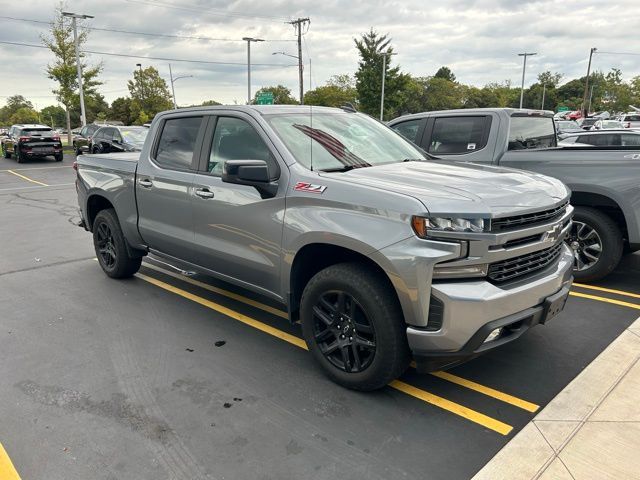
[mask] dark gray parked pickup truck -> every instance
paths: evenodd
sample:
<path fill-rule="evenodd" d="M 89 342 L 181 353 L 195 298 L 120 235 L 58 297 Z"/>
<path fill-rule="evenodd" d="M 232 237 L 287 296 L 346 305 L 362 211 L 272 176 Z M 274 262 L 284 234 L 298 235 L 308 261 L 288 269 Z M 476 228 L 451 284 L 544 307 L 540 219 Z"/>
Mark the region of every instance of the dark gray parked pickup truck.
<path fill-rule="evenodd" d="M 78 156 L 76 185 L 83 226 L 92 233 L 97 256 L 104 273 L 115 278 L 131 276 L 141 267 L 141 258 L 150 252 L 181 268 L 200 271 L 275 299 L 287 307 L 291 321 L 301 321 L 303 337 L 314 357 L 334 381 L 351 388 L 367 390 L 382 387 L 406 370 L 412 353 L 421 372 L 453 365 L 516 339 L 533 326 L 547 322 L 563 309 L 570 285 L 573 255 L 563 239 L 570 229 L 572 210 L 568 189 L 556 179 L 519 171 L 427 161 L 423 152 L 397 133 L 367 116 L 344 110 L 293 106 L 225 106 L 167 111 L 155 117 L 141 153 Z"/>
<path fill-rule="evenodd" d="M 427 112 L 400 117 L 390 122 L 390 126 L 434 156 L 447 161 L 470 162 L 511 167 L 540 173 L 560 179 L 572 190 L 571 203 L 576 209 L 573 226 L 567 240 L 575 254 L 575 279 L 582 281 L 592 281 L 602 278 L 616 268 L 624 252 L 640 251 L 640 147 L 580 147 L 558 148 L 552 112 L 495 108 Z"/>

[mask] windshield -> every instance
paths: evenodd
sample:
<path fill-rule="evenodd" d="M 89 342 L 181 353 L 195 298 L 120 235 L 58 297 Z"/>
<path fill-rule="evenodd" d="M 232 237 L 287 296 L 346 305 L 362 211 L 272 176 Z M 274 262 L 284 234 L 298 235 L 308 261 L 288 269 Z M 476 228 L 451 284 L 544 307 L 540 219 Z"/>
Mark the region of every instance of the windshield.
<path fill-rule="evenodd" d="M 579 129 L 579 125 L 574 121 L 561 121 L 556 123 L 559 128 L 568 129 Z"/>
<path fill-rule="evenodd" d="M 124 142 L 132 144 L 143 144 L 146 138 L 147 134 L 149 130 L 146 128 L 121 128 L 120 131 L 123 138 Z"/>
<path fill-rule="evenodd" d="M 592 125 L 596 123 L 599 119 L 597 118 L 586 118 L 582 120 L 582 125 Z"/>
<path fill-rule="evenodd" d="M 545 117 L 519 116 L 512 116 L 508 142 L 508 150 L 533 149 L 556 147 L 556 138 L 553 119 Z"/>
<path fill-rule="evenodd" d="M 602 123 L 602 127 L 605 128 L 623 128 L 623 126 L 621 122 L 617 121 L 603 121 Z"/>
<path fill-rule="evenodd" d="M 346 112 L 343 113 L 285 114 L 264 115 L 267 120 L 299 163 L 312 170 L 344 170 L 403 161 L 409 159 L 425 159 L 425 155 L 401 136 L 382 124 L 364 115 Z"/>

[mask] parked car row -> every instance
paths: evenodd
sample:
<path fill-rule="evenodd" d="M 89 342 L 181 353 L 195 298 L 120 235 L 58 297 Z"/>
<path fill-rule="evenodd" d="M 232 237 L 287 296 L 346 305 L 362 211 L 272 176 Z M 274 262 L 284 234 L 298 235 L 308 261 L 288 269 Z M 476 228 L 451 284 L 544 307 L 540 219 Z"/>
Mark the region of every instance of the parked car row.
<path fill-rule="evenodd" d="M 77 156 L 85 152 L 95 154 L 131 151 L 140 151 L 148 132 L 148 128 L 135 126 L 103 125 L 89 124 L 82 128 L 79 133 L 73 140 L 73 147 Z"/>
<path fill-rule="evenodd" d="M 2 155 L 8 159 L 13 157 L 18 163 L 23 162 L 28 159 L 52 156 L 58 162 L 63 160 L 62 144 L 59 135 L 48 126 L 36 124 L 21 124 L 13 125 L 7 132 L 3 134 L 0 141 L 1 145 Z"/>

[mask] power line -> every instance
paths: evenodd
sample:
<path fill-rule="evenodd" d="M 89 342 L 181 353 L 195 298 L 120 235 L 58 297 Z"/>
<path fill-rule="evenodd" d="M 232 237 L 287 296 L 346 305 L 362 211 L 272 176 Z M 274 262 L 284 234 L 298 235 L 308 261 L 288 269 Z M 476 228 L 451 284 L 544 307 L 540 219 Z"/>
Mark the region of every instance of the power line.
<path fill-rule="evenodd" d="M 597 52 L 593 52 L 599 55 L 602 54 L 622 55 L 640 56 L 640 53 L 632 52 L 616 52 L 602 51 L 598 50 Z"/>
<path fill-rule="evenodd" d="M 224 62 L 214 61 L 196 60 L 146 56 L 123 54 L 109 52 L 93 51 L 94 50 L 83 49 L 82 52 L 93 54 L 119 57 L 143 59 L 150 60 L 167 61 L 191 63 L 201 64 L 224 65 L 246 66 L 246 63 L 240 62 Z M 0 44 L 2 44 L 48 49 L 48 47 L 41 45 L 23 43 L 6 41 L 0 41 Z M 251 64 L 255 66 L 274 67 L 291 67 L 298 66 L 295 64 L 279 64 L 261 63 Z"/>
<path fill-rule="evenodd" d="M 242 40 L 235 38 L 218 38 L 202 36 L 194 36 L 171 34 L 164 34 L 145 32 L 132 31 L 102 27 L 83 26 L 84 29 L 94 31 L 98 31 L 119 33 L 155 37 L 184 39 L 189 40 L 212 41 L 243 42 Z M 5 16 L 0 16 L 0 19 L 33 23 L 39 24 L 52 25 L 52 21 L 46 21 Z M 295 39 L 265 39 L 265 41 L 272 42 L 295 42 Z"/>
<path fill-rule="evenodd" d="M 170 5 L 157 1 L 154 2 L 141 0 L 126 0 L 127 2 L 140 4 L 150 6 L 167 8 L 176 10 L 180 10 L 215 16 L 239 18 L 254 18 L 281 22 L 287 19 L 283 16 L 260 15 L 254 14 L 249 14 L 232 11 L 225 11 L 210 9 L 205 9 L 194 7 L 191 8 L 187 7 L 179 7 L 174 5 Z"/>

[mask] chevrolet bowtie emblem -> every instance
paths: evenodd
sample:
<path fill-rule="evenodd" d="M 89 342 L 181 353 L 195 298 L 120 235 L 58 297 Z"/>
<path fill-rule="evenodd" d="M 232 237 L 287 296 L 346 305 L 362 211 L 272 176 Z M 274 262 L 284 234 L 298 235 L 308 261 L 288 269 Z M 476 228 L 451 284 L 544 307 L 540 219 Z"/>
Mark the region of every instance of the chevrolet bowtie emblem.
<path fill-rule="evenodd" d="M 562 230 L 562 225 L 560 224 L 556 224 L 549 230 L 544 233 L 544 236 L 543 240 L 548 241 L 555 243 L 560 237 Z"/>

